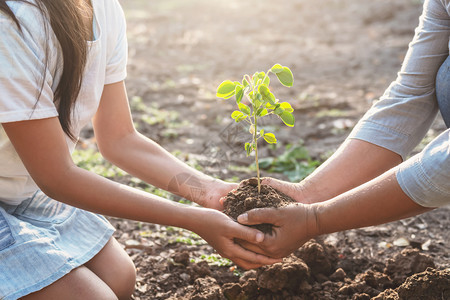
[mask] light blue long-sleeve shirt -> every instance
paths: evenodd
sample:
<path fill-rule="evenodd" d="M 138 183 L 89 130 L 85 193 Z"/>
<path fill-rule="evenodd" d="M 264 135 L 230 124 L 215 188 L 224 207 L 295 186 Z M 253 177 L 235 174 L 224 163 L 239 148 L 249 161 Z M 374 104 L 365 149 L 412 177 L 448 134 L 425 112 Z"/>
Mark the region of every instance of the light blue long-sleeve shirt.
<path fill-rule="evenodd" d="M 450 17 L 450 0 L 425 0 L 419 25 L 416 29 L 414 38 L 410 45 L 401 69 L 396 79 L 388 88 L 380 99 L 371 108 L 358 123 L 353 130 L 349 137 L 364 140 L 390 150 L 402 156 L 404 162 L 397 167 L 396 176 L 399 184 L 404 192 L 413 200 L 420 205 L 427 207 L 439 207 L 450 203 L 450 129 L 446 130 L 428 144 L 425 149 L 411 158 L 407 159 L 408 154 L 419 144 L 429 129 L 439 110 L 436 98 L 436 76 L 440 67 L 449 55 Z"/>

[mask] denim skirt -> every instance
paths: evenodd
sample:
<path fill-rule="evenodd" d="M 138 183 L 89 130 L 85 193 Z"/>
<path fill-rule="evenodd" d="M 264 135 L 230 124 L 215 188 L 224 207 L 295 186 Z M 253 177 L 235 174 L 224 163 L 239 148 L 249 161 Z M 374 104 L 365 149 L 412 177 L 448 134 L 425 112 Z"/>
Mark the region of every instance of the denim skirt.
<path fill-rule="evenodd" d="M 105 245 L 112 236 L 114 229 L 104 217 L 56 201 L 48 197 L 39 190 L 35 195 L 16 206 L 0 203 L 0 300 L 17 299 L 48 286 L 74 269 L 84 264 L 94 257 Z"/>

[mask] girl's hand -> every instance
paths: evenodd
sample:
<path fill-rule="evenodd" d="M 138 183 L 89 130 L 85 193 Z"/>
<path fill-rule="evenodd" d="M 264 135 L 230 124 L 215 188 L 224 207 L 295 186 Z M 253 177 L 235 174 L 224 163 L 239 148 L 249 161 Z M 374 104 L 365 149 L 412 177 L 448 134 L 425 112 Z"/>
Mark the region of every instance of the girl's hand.
<path fill-rule="evenodd" d="M 223 210 L 223 205 L 220 199 L 225 197 L 227 193 L 236 188 L 238 185 L 234 183 L 228 183 L 218 179 L 214 179 L 203 174 L 180 173 L 171 179 L 166 190 L 170 192 L 178 195 L 188 200 L 196 203 L 206 208 L 210 208 L 218 210 Z"/>
<path fill-rule="evenodd" d="M 230 191 L 237 188 L 238 184 L 234 183 L 230 183 L 219 180 L 215 180 L 208 183 L 205 188 L 205 194 L 203 198 L 199 201 L 197 203 L 207 208 L 210 208 L 222 211 L 223 209 L 223 200 Z"/>
<path fill-rule="evenodd" d="M 272 208 L 264 208 L 254 209 L 243 214 L 238 217 L 238 222 L 242 224 L 249 225 L 268 223 L 274 225 L 272 234 L 265 234 L 263 242 L 257 243 L 252 243 L 248 241 L 239 241 L 240 244 L 247 249 L 270 257 L 279 258 L 285 257 L 295 251 L 307 241 L 315 236 L 319 233 L 316 221 L 316 213 L 313 206 L 299 203 L 295 203 L 278 209 Z"/>
<path fill-rule="evenodd" d="M 200 219 L 196 226 L 192 230 L 198 234 L 214 248 L 221 256 L 229 259 L 241 267 L 245 269 L 257 268 L 266 265 L 280 262 L 280 259 L 275 259 L 247 250 L 234 241 L 241 240 L 252 244 L 257 245 L 264 240 L 264 234 L 256 229 L 241 225 L 234 221 L 224 214 L 216 210 L 206 209 L 202 214 Z"/>

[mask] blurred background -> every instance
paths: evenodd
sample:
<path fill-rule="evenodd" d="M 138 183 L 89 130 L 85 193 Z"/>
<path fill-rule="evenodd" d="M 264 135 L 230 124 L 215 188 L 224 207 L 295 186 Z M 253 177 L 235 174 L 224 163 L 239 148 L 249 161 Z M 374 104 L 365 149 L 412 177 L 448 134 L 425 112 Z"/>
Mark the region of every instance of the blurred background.
<path fill-rule="evenodd" d="M 276 118 L 263 124 L 276 131 L 279 142 L 276 147 L 262 146 L 261 157 L 282 155 L 288 147 L 302 146 L 313 160 L 322 160 L 340 144 L 353 126 L 375 99 L 381 95 L 396 75 L 418 22 L 422 3 L 416 0 L 286 0 L 282 1 L 252 0 L 243 1 L 231 0 L 122 0 L 128 23 L 129 61 L 127 85 L 136 123 L 141 131 L 171 151 L 181 152 L 198 162 L 204 171 L 225 178 L 249 176 L 232 170 L 250 166 L 252 159 L 245 157 L 242 144 L 246 137 L 235 138 L 236 129 L 229 115 L 236 108 L 233 100 L 220 100 L 215 97 L 215 89 L 224 79 L 241 80 L 243 75 L 268 70 L 275 62 L 290 67 L 295 77 L 294 86 L 289 89 L 273 84 L 274 93 L 282 100 L 290 102 L 295 110 L 296 124 L 294 128 L 287 128 Z"/>

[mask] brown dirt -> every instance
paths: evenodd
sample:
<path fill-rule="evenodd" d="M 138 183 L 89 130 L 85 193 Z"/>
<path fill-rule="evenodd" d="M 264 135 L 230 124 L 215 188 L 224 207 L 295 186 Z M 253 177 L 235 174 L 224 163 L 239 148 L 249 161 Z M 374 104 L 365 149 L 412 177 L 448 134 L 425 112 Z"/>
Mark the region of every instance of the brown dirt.
<path fill-rule="evenodd" d="M 237 189 L 229 192 L 224 201 L 224 208 L 223 212 L 235 220 L 236 220 L 238 216 L 249 210 L 256 208 L 263 208 L 267 207 L 278 208 L 286 205 L 290 203 L 296 203 L 293 199 L 283 193 L 278 191 L 270 186 L 265 185 L 261 185 L 261 191 L 258 193 L 258 183 L 256 178 L 252 178 L 243 181 Z M 272 224 L 259 224 L 250 226 L 258 229 L 265 233 L 272 233 Z"/>
<path fill-rule="evenodd" d="M 239 79 L 243 74 L 266 70 L 276 63 L 289 66 L 296 77 L 292 89 L 279 89 L 274 85 L 278 96 L 293 104 L 296 121 L 295 128 L 286 128 L 276 121 L 263 124 L 275 130 L 278 141 L 277 148 L 261 144 L 259 157 L 277 157 L 283 153 L 286 145 L 302 142 L 313 159 L 323 161 L 346 137 L 355 123 L 395 78 L 417 25 L 422 0 L 386 0 L 366 1 L 344 0 L 295 0 L 273 1 L 249 0 L 191 0 L 122 0 L 128 22 L 129 58 L 127 85 L 129 98 L 140 97 L 145 105 L 154 110 L 148 111 L 133 107 L 132 113 L 138 129 L 186 162 L 213 176 L 237 181 L 255 176 L 242 147 L 249 136 L 228 118 L 234 107 L 231 101 L 219 101 L 215 96 L 215 88 L 224 79 Z M 381 295 L 387 299 L 449 299 L 449 239 L 450 207 L 430 211 L 420 216 L 382 225 L 332 234 L 310 241 L 283 262 L 251 271 L 245 271 L 217 258 L 212 248 L 190 232 L 176 228 L 110 218 L 117 229 L 115 236 L 131 256 L 137 268 L 138 279 L 133 299 L 315 299 L 368 299 Z M 426 138 L 430 140 L 445 128 L 439 116 Z M 82 147 L 94 147 L 91 128 L 83 132 Z M 271 176 L 286 180 L 284 175 L 262 171 L 262 176 Z M 130 177 L 114 178 L 130 185 L 136 185 Z"/>
<path fill-rule="evenodd" d="M 400 286 L 394 290 L 390 289 L 386 290 L 373 299 L 380 300 L 387 300 L 408 299 L 412 300 L 429 299 L 450 299 L 450 269 L 442 270 L 436 270 L 428 267 L 424 272 L 417 273 L 406 279 L 406 281 Z"/>

